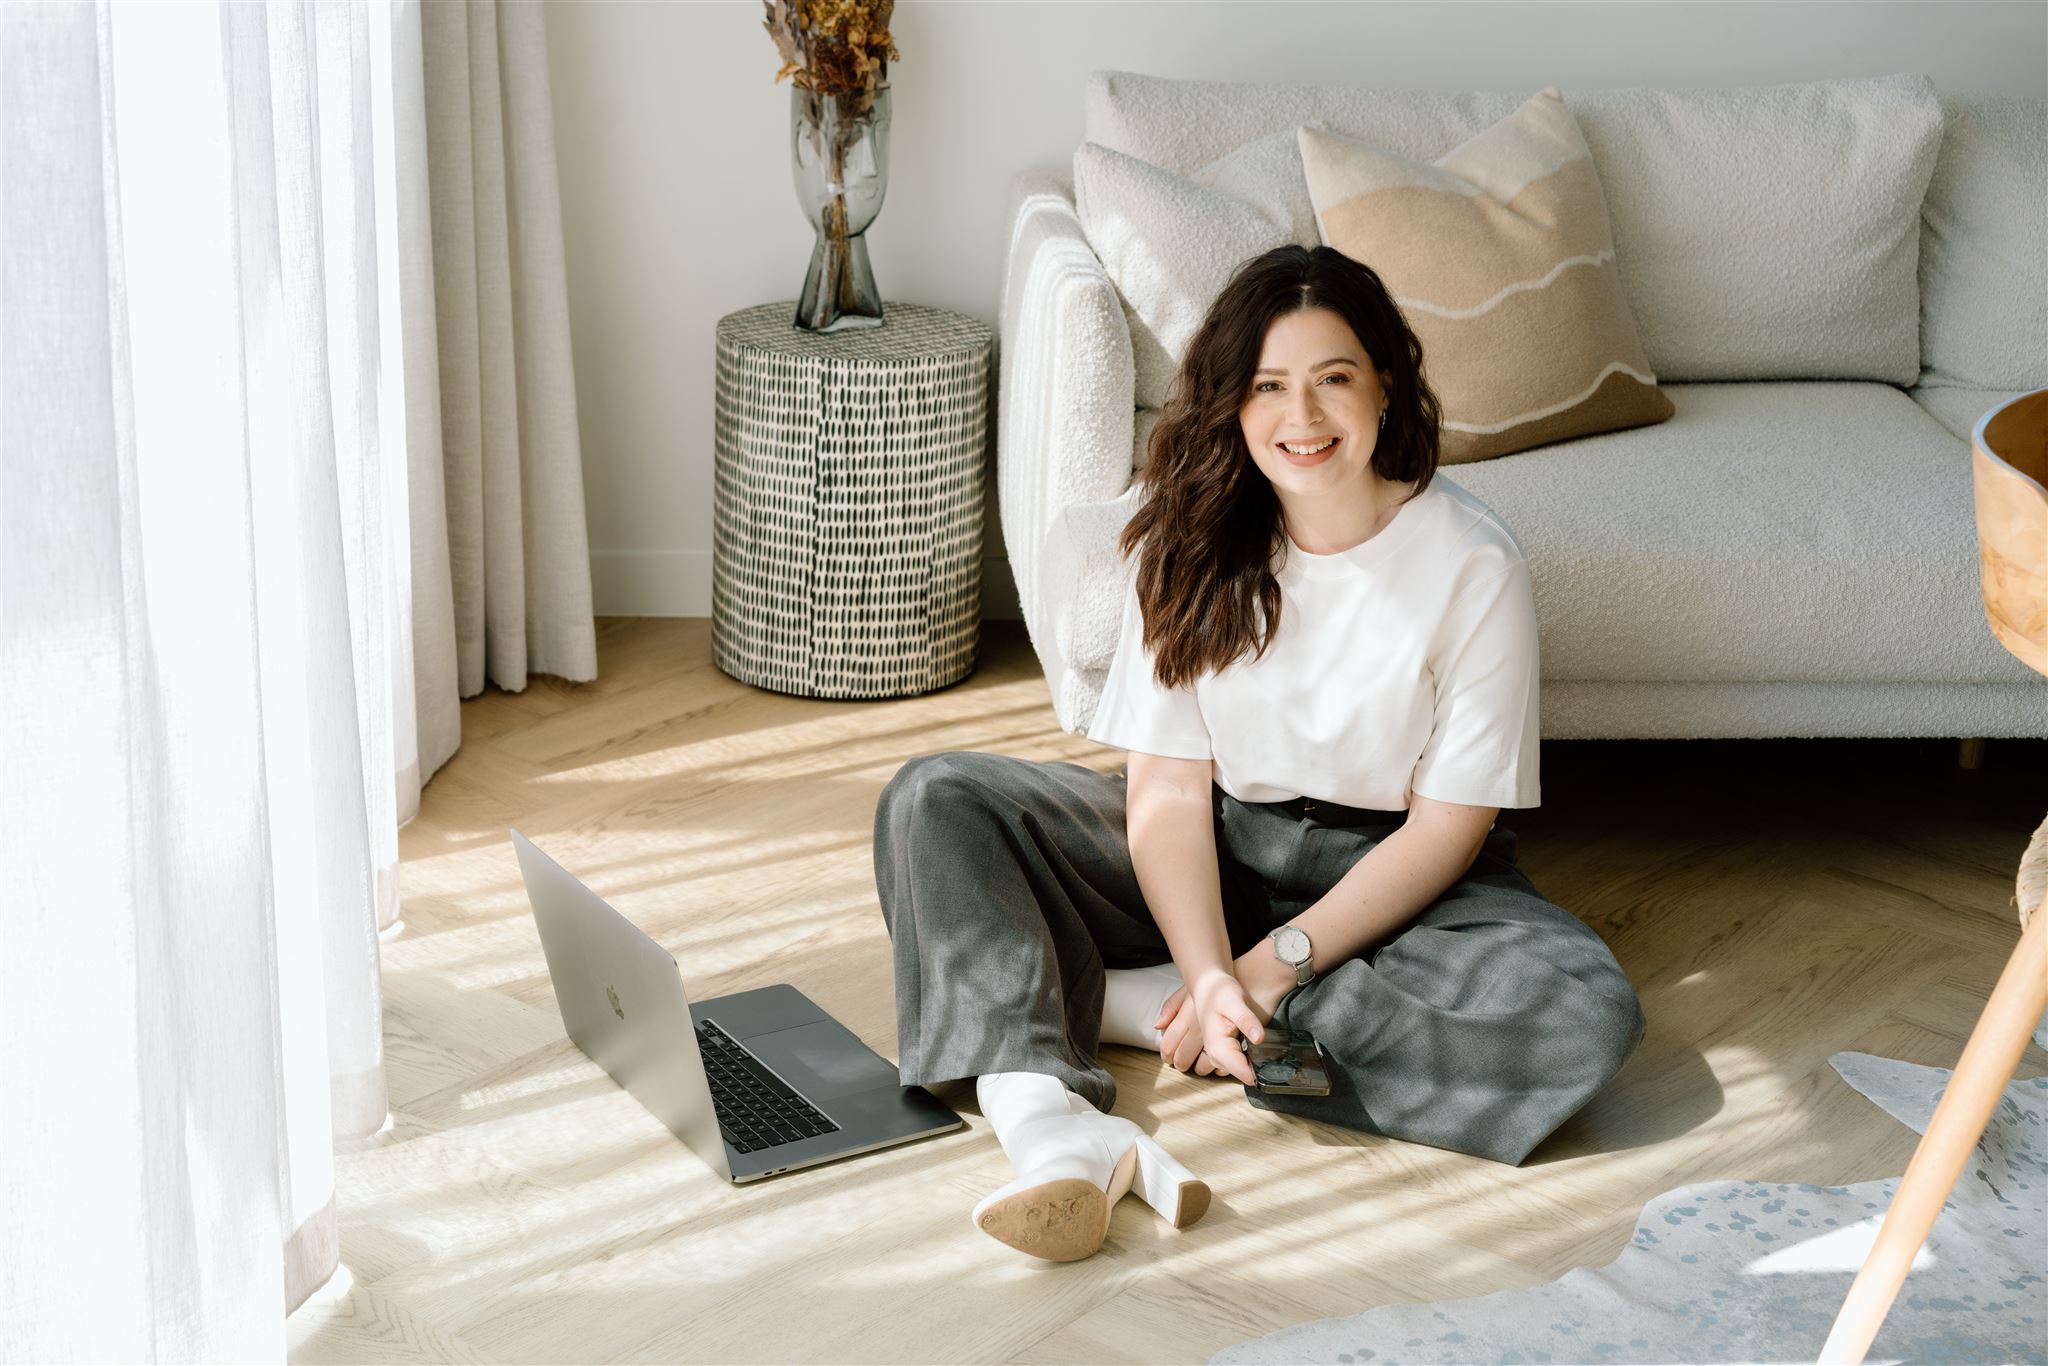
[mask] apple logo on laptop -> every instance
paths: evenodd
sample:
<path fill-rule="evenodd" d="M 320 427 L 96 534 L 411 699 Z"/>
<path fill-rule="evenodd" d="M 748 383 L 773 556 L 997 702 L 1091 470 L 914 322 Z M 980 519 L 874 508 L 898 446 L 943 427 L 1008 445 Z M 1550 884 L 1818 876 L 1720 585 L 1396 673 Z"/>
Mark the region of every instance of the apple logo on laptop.
<path fill-rule="evenodd" d="M 607 998 L 615 1014 L 623 1021 L 624 1013 L 618 996 L 614 988 L 608 983 L 606 990 Z"/>

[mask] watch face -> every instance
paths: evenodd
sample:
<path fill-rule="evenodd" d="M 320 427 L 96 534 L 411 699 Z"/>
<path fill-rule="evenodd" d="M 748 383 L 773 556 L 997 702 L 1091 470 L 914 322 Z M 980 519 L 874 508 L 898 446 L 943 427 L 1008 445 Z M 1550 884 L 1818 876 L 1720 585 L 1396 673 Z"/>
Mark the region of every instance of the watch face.
<path fill-rule="evenodd" d="M 1280 957 L 1291 964 L 1298 964 L 1308 959 L 1310 952 L 1310 943 L 1305 932 L 1295 927 L 1285 927 L 1275 933 L 1276 948 Z"/>

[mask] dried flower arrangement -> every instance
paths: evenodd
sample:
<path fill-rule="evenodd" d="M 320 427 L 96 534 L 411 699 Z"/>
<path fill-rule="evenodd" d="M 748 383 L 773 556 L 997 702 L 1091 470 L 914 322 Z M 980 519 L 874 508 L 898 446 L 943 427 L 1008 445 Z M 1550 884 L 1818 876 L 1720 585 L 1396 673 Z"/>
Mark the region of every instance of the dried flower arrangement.
<path fill-rule="evenodd" d="M 821 94 L 856 97 L 847 102 L 846 112 L 853 117 L 865 112 L 877 86 L 887 86 L 887 61 L 901 58 L 888 30 L 895 0 L 766 0 L 764 25 L 776 44 L 784 63 L 774 78 L 777 83 L 790 76 L 797 87 Z"/>
<path fill-rule="evenodd" d="M 783 58 L 775 82 L 792 77 L 792 150 L 799 191 L 818 238 L 795 321 L 797 327 L 820 331 L 883 325 L 884 309 L 869 266 L 864 233 L 879 208 L 886 184 L 886 147 L 891 101 L 887 63 L 901 57 L 888 30 L 895 0 L 765 0 L 765 26 Z"/>

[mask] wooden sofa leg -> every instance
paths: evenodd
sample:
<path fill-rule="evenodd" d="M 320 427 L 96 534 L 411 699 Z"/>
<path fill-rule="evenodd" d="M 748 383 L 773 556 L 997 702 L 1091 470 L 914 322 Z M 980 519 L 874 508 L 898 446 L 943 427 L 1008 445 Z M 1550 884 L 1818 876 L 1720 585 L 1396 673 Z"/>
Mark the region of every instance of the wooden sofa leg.
<path fill-rule="evenodd" d="M 1962 737 L 1959 741 L 1959 766 L 1969 771 L 1982 768 L 1986 739 L 1982 737 Z"/>

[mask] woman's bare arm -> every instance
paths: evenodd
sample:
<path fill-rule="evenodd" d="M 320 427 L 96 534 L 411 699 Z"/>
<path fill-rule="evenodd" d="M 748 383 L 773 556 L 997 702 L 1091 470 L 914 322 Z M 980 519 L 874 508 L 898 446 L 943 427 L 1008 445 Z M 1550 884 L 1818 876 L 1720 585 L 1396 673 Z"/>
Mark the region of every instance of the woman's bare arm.
<path fill-rule="evenodd" d="M 1134 866 L 1144 898 L 1167 942 L 1176 967 L 1191 991 L 1200 979 L 1214 971 L 1233 976 L 1233 958 L 1224 919 L 1218 854 L 1213 823 L 1213 759 L 1189 760 L 1133 752 L 1129 754 L 1127 777 L 1127 836 Z"/>
<path fill-rule="evenodd" d="M 1180 1071 L 1210 1059 L 1215 1069 L 1251 1085 L 1256 1080 L 1244 1055 L 1242 1040 L 1262 1038 L 1262 1022 L 1237 979 L 1225 921 L 1213 812 L 1213 761 L 1174 759 L 1131 752 L 1127 776 L 1127 829 L 1134 867 L 1143 894 L 1184 981 L 1187 1021 L 1176 1018 L 1162 1025 L 1162 1053 Z"/>

